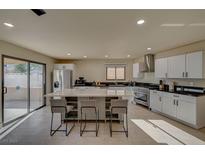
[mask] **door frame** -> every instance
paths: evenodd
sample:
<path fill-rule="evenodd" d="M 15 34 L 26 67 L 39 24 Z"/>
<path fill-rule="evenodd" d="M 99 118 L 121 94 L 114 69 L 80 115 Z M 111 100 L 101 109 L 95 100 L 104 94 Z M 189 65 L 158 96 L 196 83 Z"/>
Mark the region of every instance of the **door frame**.
<path fill-rule="evenodd" d="M 2 90 L 2 93 L 1 91 L 2 97 L 1 96 L 2 106 L 2 125 L 4 126 L 17 120 L 23 117 L 24 117 L 30 113 L 35 111 L 45 106 L 46 106 L 46 99 L 44 96 L 43 101 L 43 105 L 39 107 L 32 111 L 30 109 L 30 63 L 40 64 L 43 65 L 43 82 L 44 82 L 43 86 L 44 90 L 43 93 L 46 94 L 46 85 L 47 87 L 46 82 L 47 82 L 46 77 L 47 73 L 46 75 L 46 70 L 47 68 L 45 63 L 43 63 L 27 59 L 20 58 L 7 55 L 2 54 L 1 59 L 1 64 L 2 72 L 1 70 L 2 76 L 1 74 L 2 80 L 1 86 Z M 27 82 L 28 96 L 27 109 L 27 113 L 21 116 L 11 120 L 5 123 L 4 120 L 4 58 L 8 58 L 18 60 L 24 61 L 28 63 L 28 72 L 27 77 L 28 81 Z"/>

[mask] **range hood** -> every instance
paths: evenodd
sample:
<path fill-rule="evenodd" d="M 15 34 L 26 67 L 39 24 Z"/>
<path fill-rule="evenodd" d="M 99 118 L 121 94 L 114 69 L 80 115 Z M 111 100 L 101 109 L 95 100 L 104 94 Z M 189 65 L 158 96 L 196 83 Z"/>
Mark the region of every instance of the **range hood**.
<path fill-rule="evenodd" d="M 154 72 L 154 62 L 155 64 L 154 59 L 154 55 L 152 54 L 148 54 L 144 55 L 144 71 L 142 72 Z"/>

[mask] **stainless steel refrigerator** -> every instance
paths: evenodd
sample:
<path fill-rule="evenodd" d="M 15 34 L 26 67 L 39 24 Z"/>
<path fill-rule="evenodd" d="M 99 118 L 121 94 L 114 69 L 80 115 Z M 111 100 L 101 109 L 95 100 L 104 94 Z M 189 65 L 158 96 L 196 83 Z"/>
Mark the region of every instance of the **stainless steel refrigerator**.
<path fill-rule="evenodd" d="M 54 92 L 61 91 L 64 89 L 67 89 L 72 88 L 73 85 L 71 84 L 73 83 L 72 80 L 73 73 L 72 70 L 54 70 L 53 73 L 53 90 Z"/>

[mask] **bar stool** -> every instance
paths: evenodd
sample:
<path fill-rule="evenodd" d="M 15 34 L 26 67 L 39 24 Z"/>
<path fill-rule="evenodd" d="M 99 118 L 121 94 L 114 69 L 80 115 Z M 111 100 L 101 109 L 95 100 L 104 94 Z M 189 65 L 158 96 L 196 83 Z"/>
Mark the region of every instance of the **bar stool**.
<path fill-rule="evenodd" d="M 80 111 L 81 115 L 80 122 L 80 135 L 81 137 L 83 133 L 86 132 L 96 132 L 96 136 L 98 135 L 99 125 L 99 110 L 96 106 L 96 101 L 94 100 L 82 100 L 84 101 L 80 101 Z M 95 130 L 86 130 L 86 125 L 87 121 L 86 116 L 87 113 L 91 114 L 92 109 L 94 111 L 93 114 L 94 112 L 96 126 Z M 83 125 L 83 121 L 82 123 L 83 119 L 85 122 L 84 127 Z M 84 119 L 82 118 L 83 116 L 84 113 Z"/>
<path fill-rule="evenodd" d="M 67 102 L 66 102 L 65 98 L 60 98 L 62 99 L 50 99 L 51 107 L 51 114 L 52 112 L 51 120 L 50 135 L 53 136 L 57 131 L 61 131 L 65 132 L 65 135 L 68 136 L 72 129 L 73 129 L 75 125 L 75 121 L 73 118 L 73 124 L 69 131 L 68 129 L 67 122 L 66 123 L 66 129 L 62 130 L 60 130 L 61 127 L 63 123 L 66 119 L 65 115 L 69 113 L 73 108 L 73 106 L 67 106 Z M 53 118 L 55 113 L 61 114 L 61 124 L 55 129 L 53 129 Z"/>
<path fill-rule="evenodd" d="M 118 99 L 114 100 L 111 100 L 110 113 L 109 119 L 110 123 L 109 121 L 110 131 L 110 135 L 112 138 L 112 132 L 124 132 L 127 138 L 128 136 L 128 121 L 127 112 L 128 100 L 122 99 Z M 124 130 L 122 131 L 112 130 L 112 126 L 113 114 L 123 115 L 123 128 Z M 125 126 L 125 122 L 126 124 L 126 129 Z M 126 117 L 126 119 L 124 118 Z M 124 116 L 125 114 L 125 117 Z"/>

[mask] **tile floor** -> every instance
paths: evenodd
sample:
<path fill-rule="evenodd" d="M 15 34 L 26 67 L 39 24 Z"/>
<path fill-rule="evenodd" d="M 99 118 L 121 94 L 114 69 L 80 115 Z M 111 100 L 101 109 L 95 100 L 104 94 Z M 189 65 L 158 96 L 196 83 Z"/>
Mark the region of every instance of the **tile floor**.
<path fill-rule="evenodd" d="M 79 132 L 79 124 L 77 123 L 75 127 L 72 131 L 69 136 L 65 136 L 65 134 L 61 132 L 57 132 L 52 138 L 49 134 L 50 122 L 51 115 L 49 107 L 45 107 L 37 111 L 6 136 L 0 140 L 0 144 L 51 144 L 84 144 L 88 145 L 93 144 L 102 144 L 106 145 L 121 144 L 127 144 L 134 145 L 141 144 L 145 145 L 166 144 L 205 144 L 205 129 L 197 130 L 165 117 L 158 114 L 150 111 L 143 107 L 139 105 L 129 104 L 128 108 L 129 126 L 129 135 L 128 139 L 123 133 L 113 133 L 113 137 L 110 137 L 108 123 L 101 122 L 98 137 L 95 137 L 95 134 L 91 132 L 89 133 L 84 133 L 82 137 L 80 137 Z M 121 129 L 118 123 L 114 124 L 115 129 Z M 89 124 L 88 126 L 91 127 L 95 125 Z"/>
<path fill-rule="evenodd" d="M 27 102 L 25 101 L 11 100 L 13 101 L 5 101 L 4 106 L 5 110 L 4 108 L 4 121 L 5 123 L 17 118 L 24 115 L 28 112 L 27 107 Z M 30 108 L 31 111 L 35 110 L 35 109 L 40 107 L 41 105 L 42 107 L 42 102 L 40 101 L 31 101 Z"/>

